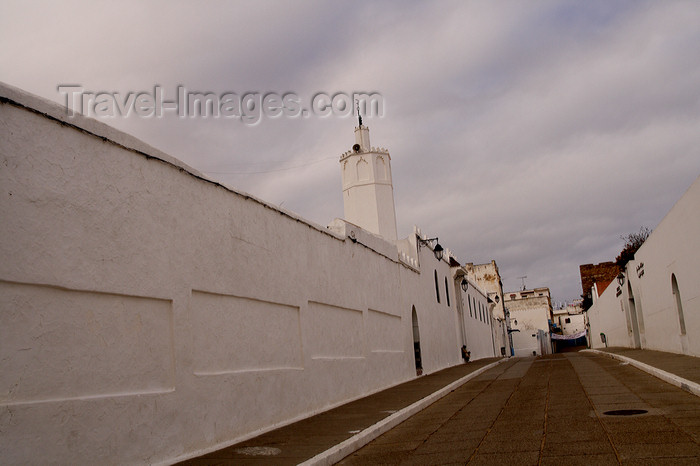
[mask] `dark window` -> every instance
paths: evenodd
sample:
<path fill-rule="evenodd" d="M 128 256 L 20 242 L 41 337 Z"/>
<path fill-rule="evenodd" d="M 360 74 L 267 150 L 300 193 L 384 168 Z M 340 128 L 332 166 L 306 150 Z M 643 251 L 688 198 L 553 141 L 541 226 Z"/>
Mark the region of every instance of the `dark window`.
<path fill-rule="evenodd" d="M 470 317 L 473 317 L 472 306 L 471 298 L 468 294 L 467 299 L 467 300 L 469 307 Z"/>
<path fill-rule="evenodd" d="M 565 323 L 571 323 L 571 319 L 569 318 L 565 318 Z"/>
<path fill-rule="evenodd" d="M 446 297 L 446 301 L 449 308 L 450 305 L 450 297 L 449 293 L 448 282 L 447 277 L 445 277 L 445 283 Z"/>
<path fill-rule="evenodd" d="M 440 303 L 439 287 L 438 282 L 438 277 L 436 269 L 434 272 L 434 277 L 436 294 L 436 298 L 438 303 Z"/>

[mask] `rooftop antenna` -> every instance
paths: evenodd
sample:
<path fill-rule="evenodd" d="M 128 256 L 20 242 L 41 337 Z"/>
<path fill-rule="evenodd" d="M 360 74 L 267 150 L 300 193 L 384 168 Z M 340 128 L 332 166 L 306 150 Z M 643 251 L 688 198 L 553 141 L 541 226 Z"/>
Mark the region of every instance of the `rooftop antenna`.
<path fill-rule="evenodd" d="M 527 278 L 527 276 L 522 276 L 517 278 L 521 279 L 522 283 L 522 291 L 525 291 L 526 289 L 525 282 L 525 278 Z"/>
<path fill-rule="evenodd" d="M 362 126 L 362 118 L 360 112 L 359 100 L 357 99 L 355 99 L 356 106 L 359 122 L 359 126 Z"/>

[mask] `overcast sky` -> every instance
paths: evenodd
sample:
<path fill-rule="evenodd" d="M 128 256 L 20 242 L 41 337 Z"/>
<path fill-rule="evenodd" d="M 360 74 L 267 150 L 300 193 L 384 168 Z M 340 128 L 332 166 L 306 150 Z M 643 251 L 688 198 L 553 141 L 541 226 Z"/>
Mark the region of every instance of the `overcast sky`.
<path fill-rule="evenodd" d="M 619 235 L 655 227 L 700 173 L 700 1 L 585 1 L 323 2 L 303 1 L 251 2 L 129 2 L 44 2 L 3 0 L 0 4 L 0 80 L 63 104 L 57 85 L 80 84 L 86 91 L 151 92 L 159 84 L 170 99 L 180 84 L 190 91 L 296 94 L 305 108 L 315 93 L 378 92 L 384 99 L 384 115 L 363 120 L 370 129 L 372 145 L 386 147 L 391 153 L 399 237 L 408 236 L 414 224 L 452 250 L 461 263 L 497 261 L 506 291 L 520 288 L 522 275 L 528 287 L 549 286 L 556 302 L 581 296 L 579 265 L 613 260 L 624 244 Z M 180 118 L 172 111 L 161 118 L 132 116 L 101 119 L 231 186 L 295 212 L 322 226 L 343 215 L 339 156 L 354 144 L 354 117 L 328 116 L 262 118 L 255 126 L 230 118 Z"/>

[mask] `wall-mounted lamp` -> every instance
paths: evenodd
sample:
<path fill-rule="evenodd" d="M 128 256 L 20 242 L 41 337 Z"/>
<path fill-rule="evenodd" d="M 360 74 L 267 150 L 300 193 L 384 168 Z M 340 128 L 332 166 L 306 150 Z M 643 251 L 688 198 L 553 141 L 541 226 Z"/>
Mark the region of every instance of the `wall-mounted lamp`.
<path fill-rule="evenodd" d="M 498 294 L 497 294 L 494 299 L 496 303 L 499 303 L 500 299 Z"/>
<path fill-rule="evenodd" d="M 431 242 L 435 241 L 435 246 L 433 250 L 435 256 L 438 261 L 443 258 L 444 250 L 441 245 L 436 241 L 438 241 L 438 237 L 423 240 L 418 236 L 419 245 L 428 246 Z"/>
<path fill-rule="evenodd" d="M 621 287 L 624 283 L 625 277 L 623 273 L 621 273 L 616 277 L 618 282 L 620 285 Z"/>
<path fill-rule="evenodd" d="M 468 281 L 463 277 L 461 282 L 460 284 L 463 291 L 466 292 L 468 288 Z"/>

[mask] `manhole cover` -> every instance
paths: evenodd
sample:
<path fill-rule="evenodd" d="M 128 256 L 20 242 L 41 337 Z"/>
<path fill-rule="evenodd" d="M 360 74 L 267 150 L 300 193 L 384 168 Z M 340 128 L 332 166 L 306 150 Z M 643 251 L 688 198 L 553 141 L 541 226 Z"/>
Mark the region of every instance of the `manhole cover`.
<path fill-rule="evenodd" d="M 607 411 L 603 413 L 604 415 L 615 416 L 628 416 L 644 414 L 649 411 L 642 409 L 622 409 L 620 410 L 615 410 Z"/>
<path fill-rule="evenodd" d="M 245 447 L 234 450 L 238 454 L 252 456 L 272 456 L 277 455 L 281 453 L 281 449 L 272 447 Z"/>

